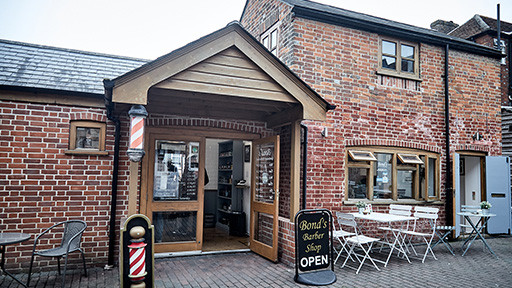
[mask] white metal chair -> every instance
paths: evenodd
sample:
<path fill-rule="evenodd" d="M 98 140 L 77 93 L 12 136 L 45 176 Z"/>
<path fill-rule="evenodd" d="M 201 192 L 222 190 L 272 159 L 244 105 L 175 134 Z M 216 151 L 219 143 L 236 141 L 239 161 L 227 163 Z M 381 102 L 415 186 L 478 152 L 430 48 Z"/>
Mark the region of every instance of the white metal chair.
<path fill-rule="evenodd" d="M 333 238 L 337 240 L 339 243 L 341 247 L 339 251 L 335 249 L 334 249 L 337 254 L 337 256 L 334 262 L 335 265 L 336 263 L 343 252 L 347 253 L 347 257 L 351 258 L 352 261 L 355 261 L 349 253 L 349 251 L 347 247 L 347 243 L 346 238 L 349 237 L 356 235 L 356 233 L 347 231 L 342 229 L 342 225 L 338 224 L 339 228 L 337 229 L 333 221 Z M 336 213 L 338 221 L 339 221 L 341 212 L 337 211 Z"/>
<path fill-rule="evenodd" d="M 397 227 L 392 227 L 391 225 L 387 226 L 377 227 L 384 232 L 384 239 L 381 243 L 380 252 L 384 244 L 391 246 L 395 239 L 390 240 L 388 237 L 391 233 L 395 233 L 400 232 L 403 230 L 410 230 L 409 226 L 410 222 L 407 222 L 405 228 L 403 226 Z M 390 204 L 388 213 L 394 215 L 407 216 L 411 216 L 413 206 L 408 205 L 404 205 Z M 405 238 L 400 239 L 402 243 L 405 241 Z"/>
<path fill-rule="evenodd" d="M 414 227 L 415 229 L 411 231 L 402 231 L 411 237 L 418 237 L 423 239 L 427 246 L 422 260 L 423 264 L 429 251 L 432 255 L 435 260 L 437 259 L 433 251 L 431 246 L 436 230 L 436 225 L 438 217 L 439 208 L 417 206 L 413 209 L 415 210 L 414 215 L 417 219 Z M 413 246 L 411 245 L 413 251 L 417 256 L 417 253 Z"/>
<path fill-rule="evenodd" d="M 350 227 L 355 235 L 345 238 L 346 242 L 349 244 L 350 248 L 348 252 L 349 256 L 353 255 L 357 259 L 360 264 L 355 273 L 358 274 L 361 268 L 368 258 L 379 272 L 380 270 L 374 261 L 369 254 L 371 251 L 373 244 L 379 240 L 378 238 L 374 238 L 365 236 L 359 234 L 357 224 L 353 215 L 349 214 L 340 213 L 337 214 L 338 222 L 341 227 Z M 365 255 L 360 255 L 356 253 L 354 249 L 356 246 L 362 249 Z M 350 257 L 347 257 L 341 267 L 344 268 L 347 262 Z"/>

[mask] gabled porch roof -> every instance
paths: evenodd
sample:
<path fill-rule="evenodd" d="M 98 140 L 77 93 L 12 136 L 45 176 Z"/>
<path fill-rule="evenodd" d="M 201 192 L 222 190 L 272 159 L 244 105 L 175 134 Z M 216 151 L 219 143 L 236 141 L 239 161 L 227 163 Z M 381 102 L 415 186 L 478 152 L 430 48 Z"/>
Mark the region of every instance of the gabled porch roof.
<path fill-rule="evenodd" d="M 235 21 L 223 28 L 123 75 L 113 80 L 113 102 L 118 103 L 147 105 L 148 113 L 164 113 L 178 115 L 265 121 L 271 126 L 281 125 L 293 121 L 306 119 L 313 120 L 325 120 L 327 110 L 334 108 L 265 48 Z"/>

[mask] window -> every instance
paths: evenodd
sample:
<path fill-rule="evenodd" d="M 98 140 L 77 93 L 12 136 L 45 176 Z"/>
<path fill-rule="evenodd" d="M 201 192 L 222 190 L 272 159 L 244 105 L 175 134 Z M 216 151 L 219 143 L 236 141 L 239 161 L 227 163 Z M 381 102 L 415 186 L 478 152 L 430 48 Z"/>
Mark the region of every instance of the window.
<path fill-rule="evenodd" d="M 278 45 L 278 24 L 280 23 L 277 23 L 274 25 L 261 35 L 261 41 L 264 46 L 273 54 L 277 57 Z"/>
<path fill-rule="evenodd" d="M 108 155 L 108 152 L 105 151 L 105 146 L 106 124 L 98 122 L 90 121 L 72 121 L 70 125 L 70 129 L 69 150 L 66 151 L 66 154 L 78 154 L 101 155 Z"/>
<path fill-rule="evenodd" d="M 371 201 L 388 200 L 395 201 L 406 200 L 417 201 L 415 200 L 431 201 L 439 199 L 439 155 L 434 153 L 417 150 L 397 148 L 373 147 L 348 148 L 347 159 L 347 186 L 346 200 L 353 199 L 367 199 Z"/>
<path fill-rule="evenodd" d="M 381 39 L 380 44 L 380 56 L 379 69 L 378 73 L 386 75 L 395 76 L 416 80 L 420 80 L 419 75 L 418 46 L 419 45 L 395 40 L 388 40 Z"/>

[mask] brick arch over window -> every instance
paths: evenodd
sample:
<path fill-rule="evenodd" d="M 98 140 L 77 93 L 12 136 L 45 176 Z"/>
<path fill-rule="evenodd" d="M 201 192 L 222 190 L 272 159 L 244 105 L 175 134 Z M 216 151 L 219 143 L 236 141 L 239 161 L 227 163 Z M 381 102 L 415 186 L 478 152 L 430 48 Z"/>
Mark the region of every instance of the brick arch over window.
<path fill-rule="evenodd" d="M 70 121 L 80 120 L 91 121 L 101 122 L 105 123 L 107 120 L 107 118 L 103 111 L 99 112 L 85 111 L 81 112 L 74 112 L 70 113 Z"/>
<path fill-rule="evenodd" d="M 202 127 L 216 128 L 258 134 L 264 137 L 270 136 L 275 134 L 273 130 L 266 127 L 266 123 L 253 121 L 224 120 L 203 118 L 188 117 L 156 116 L 150 117 L 147 120 L 147 126 L 179 126 Z"/>
<path fill-rule="evenodd" d="M 381 139 L 345 139 L 345 146 L 381 146 L 400 147 L 407 148 L 416 149 L 438 153 L 441 153 L 442 149 L 441 147 L 437 147 L 425 144 L 408 141 L 395 140 Z"/>

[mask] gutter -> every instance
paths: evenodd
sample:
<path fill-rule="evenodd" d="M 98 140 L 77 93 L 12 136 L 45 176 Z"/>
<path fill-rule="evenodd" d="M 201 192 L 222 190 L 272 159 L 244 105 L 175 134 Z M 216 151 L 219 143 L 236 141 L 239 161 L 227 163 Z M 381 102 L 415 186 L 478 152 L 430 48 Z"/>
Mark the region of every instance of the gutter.
<path fill-rule="evenodd" d="M 308 127 L 305 125 L 301 123 L 300 125 L 303 130 L 303 157 L 302 164 L 303 168 L 302 173 L 302 209 L 306 209 L 307 199 L 307 161 L 308 139 Z"/>
<path fill-rule="evenodd" d="M 112 185 L 111 206 L 109 226 L 108 256 L 108 263 L 105 267 L 106 270 L 111 269 L 114 265 L 114 253 L 116 234 L 115 224 L 117 205 L 118 176 L 119 164 L 120 136 L 120 119 L 114 115 L 114 105 L 112 101 L 112 93 L 114 85 L 114 81 L 106 79 L 103 80 L 105 91 L 105 106 L 107 110 L 107 118 L 115 123 L 115 135 L 114 154 L 112 178 Z"/>

